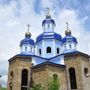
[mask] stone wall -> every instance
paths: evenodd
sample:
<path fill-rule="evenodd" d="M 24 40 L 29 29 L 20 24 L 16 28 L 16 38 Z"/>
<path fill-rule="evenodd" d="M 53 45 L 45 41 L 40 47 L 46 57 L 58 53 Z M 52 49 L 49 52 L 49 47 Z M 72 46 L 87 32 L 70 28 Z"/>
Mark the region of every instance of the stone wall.
<path fill-rule="evenodd" d="M 74 68 L 75 69 L 76 77 L 77 89 L 75 90 L 90 90 L 90 79 L 88 76 L 88 80 L 85 76 L 84 73 L 84 69 L 85 67 L 89 68 L 90 67 L 89 64 L 89 58 L 86 56 L 81 54 L 78 54 L 74 55 L 66 55 L 65 57 L 65 61 L 67 74 L 68 88 L 68 90 L 71 90 L 70 80 L 69 71 L 70 68 Z"/>
<path fill-rule="evenodd" d="M 63 68 L 58 67 L 50 65 L 46 65 L 36 68 L 33 69 L 33 79 L 36 84 L 41 84 L 44 89 L 45 90 L 47 90 L 48 83 L 51 78 L 53 78 L 53 75 L 56 74 L 58 75 L 58 77 L 60 84 L 60 90 L 67 90 L 66 76 L 66 72 L 65 67 Z"/>
<path fill-rule="evenodd" d="M 29 85 L 30 77 L 30 70 L 31 62 L 31 58 L 28 58 L 24 57 L 26 58 L 22 57 L 24 58 L 20 57 L 18 58 L 16 58 L 9 62 L 8 76 L 7 90 L 10 90 L 10 86 L 12 86 L 12 90 L 21 90 L 21 74 L 23 69 L 27 69 L 28 71 L 28 83 Z M 11 77 L 10 72 L 13 71 L 13 78 Z M 10 85 L 11 84 L 13 85 Z"/>

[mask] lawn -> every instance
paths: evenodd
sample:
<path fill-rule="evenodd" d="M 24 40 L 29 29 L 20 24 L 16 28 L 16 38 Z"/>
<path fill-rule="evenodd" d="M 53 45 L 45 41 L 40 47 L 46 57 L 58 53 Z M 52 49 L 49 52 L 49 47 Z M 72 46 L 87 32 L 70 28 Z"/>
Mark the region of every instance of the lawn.
<path fill-rule="evenodd" d="M 0 90 L 6 90 L 6 88 L 0 88 Z"/>

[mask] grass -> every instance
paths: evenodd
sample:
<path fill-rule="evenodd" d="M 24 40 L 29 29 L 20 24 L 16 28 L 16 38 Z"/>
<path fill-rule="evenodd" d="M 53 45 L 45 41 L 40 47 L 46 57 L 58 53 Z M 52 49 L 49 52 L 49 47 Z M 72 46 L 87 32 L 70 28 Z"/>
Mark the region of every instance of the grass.
<path fill-rule="evenodd" d="M 0 90 L 6 90 L 6 88 L 0 88 Z"/>

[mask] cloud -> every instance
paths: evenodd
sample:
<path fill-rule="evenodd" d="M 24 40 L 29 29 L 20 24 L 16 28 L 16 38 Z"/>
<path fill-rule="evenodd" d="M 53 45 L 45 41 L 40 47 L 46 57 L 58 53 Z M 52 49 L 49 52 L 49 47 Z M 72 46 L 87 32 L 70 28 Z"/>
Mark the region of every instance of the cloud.
<path fill-rule="evenodd" d="M 72 8 L 70 8 L 64 7 L 70 4 L 67 2 L 64 6 L 64 2 L 61 0 L 50 0 L 52 1 L 44 0 L 40 0 L 40 4 L 37 5 L 40 5 L 39 10 L 41 10 L 42 13 L 37 14 L 37 12 L 35 10 L 35 4 L 36 0 L 32 0 L 32 2 L 29 0 L 22 0 L 22 3 L 21 0 L 12 0 L 7 4 L 0 5 L 0 44 L 1 42 L 0 47 L 0 74 L 4 75 L 3 76 L 1 79 L 3 82 L 3 86 L 7 85 L 6 84 L 7 73 L 8 67 L 8 59 L 12 57 L 14 55 L 18 53 L 19 53 L 19 49 L 20 39 L 21 41 L 24 37 L 24 35 L 27 30 L 27 24 L 30 24 L 30 31 L 32 34 L 32 38 L 35 40 L 38 35 L 43 32 L 42 25 L 41 27 L 42 21 L 45 17 L 45 11 L 46 7 L 50 7 L 51 10 L 50 11 L 52 15 L 52 18 L 54 18 L 56 23 L 56 27 L 55 31 L 60 34 L 64 37 L 64 32 L 66 28 L 66 21 L 70 22 L 69 23 L 69 28 L 71 29 L 72 33 L 73 36 L 77 37 L 78 41 L 78 48 L 79 50 L 87 53 L 90 54 L 90 48 L 89 50 L 90 44 L 90 39 L 89 41 L 90 36 L 89 34 L 90 32 L 86 30 L 85 23 L 88 18 L 87 14 L 85 17 L 81 18 L 79 17 L 80 13 L 76 10 Z M 2 67 L 5 66 L 7 67 Z"/>

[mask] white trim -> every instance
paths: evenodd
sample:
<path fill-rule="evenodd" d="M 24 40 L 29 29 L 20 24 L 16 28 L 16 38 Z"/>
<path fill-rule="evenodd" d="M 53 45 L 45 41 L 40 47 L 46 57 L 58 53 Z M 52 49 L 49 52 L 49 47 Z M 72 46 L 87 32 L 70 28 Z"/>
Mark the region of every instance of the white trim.
<path fill-rule="evenodd" d="M 41 51 L 42 51 L 42 55 L 44 58 L 45 54 L 45 51 L 44 53 L 45 48 L 45 44 L 44 39 L 42 43 L 43 43 L 42 46 L 43 44 Z"/>
<path fill-rule="evenodd" d="M 52 54 L 53 52 L 53 56 L 55 56 L 56 52 L 55 44 L 55 40 L 53 40 L 53 49 L 52 47 L 53 51 Z"/>

